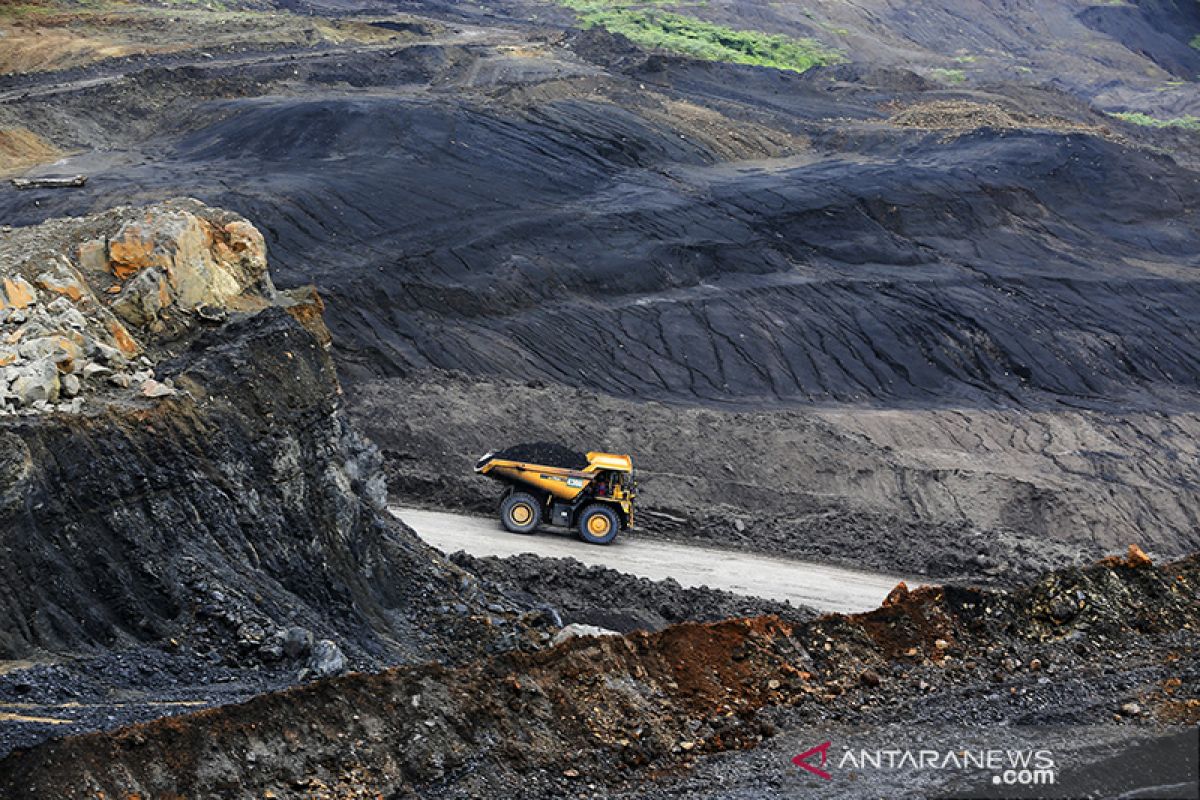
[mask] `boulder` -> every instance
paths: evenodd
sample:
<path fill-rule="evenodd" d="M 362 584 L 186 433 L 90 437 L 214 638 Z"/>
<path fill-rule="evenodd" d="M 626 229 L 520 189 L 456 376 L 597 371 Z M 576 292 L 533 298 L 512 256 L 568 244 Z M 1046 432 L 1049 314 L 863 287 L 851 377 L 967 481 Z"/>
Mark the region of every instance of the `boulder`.
<path fill-rule="evenodd" d="M 334 641 L 325 639 L 318 641 L 313 645 L 311 653 L 306 669 L 308 677 L 321 678 L 330 677 L 344 672 L 346 668 L 345 656 Z"/>
<path fill-rule="evenodd" d="M 62 329 L 69 329 L 83 332 L 87 327 L 87 320 L 78 309 L 73 301 L 65 297 L 60 297 L 46 305 L 46 311 L 54 325 Z"/>
<path fill-rule="evenodd" d="M 20 358 L 27 361 L 48 360 L 54 364 L 62 372 L 73 372 L 75 362 L 82 356 L 81 347 L 68 337 L 57 335 L 28 339 L 22 342 L 18 349 Z"/>
<path fill-rule="evenodd" d="M 60 394 L 65 397 L 70 398 L 74 397 L 79 394 L 81 387 L 81 382 L 78 376 L 74 374 L 68 374 L 60 376 Z"/>
<path fill-rule="evenodd" d="M 59 372 L 54 362 L 47 358 L 17 367 L 16 377 L 9 386 L 10 395 L 19 407 L 29 407 L 40 401 L 49 403 L 57 400 L 60 392 Z"/>
<path fill-rule="evenodd" d="M 171 396 L 177 393 L 174 387 L 168 384 L 155 380 L 151 378 L 144 381 L 141 385 L 141 393 L 144 397 L 151 398 L 158 398 Z"/>
<path fill-rule="evenodd" d="M 283 652 L 289 659 L 298 659 L 310 653 L 313 647 L 314 638 L 312 632 L 305 628 L 294 626 L 287 629 L 284 635 L 283 644 Z"/>
<path fill-rule="evenodd" d="M 147 326 L 157 320 L 164 308 L 172 304 L 174 299 L 165 273 L 160 268 L 148 268 L 138 273 L 128 281 L 111 305 L 113 312 L 125 322 L 137 326 Z"/>
<path fill-rule="evenodd" d="M 6 304 L 12 308 L 23 309 L 34 303 L 37 297 L 36 290 L 21 276 L 4 277 L 3 284 Z"/>
<path fill-rule="evenodd" d="M 572 623 L 563 627 L 551 638 L 551 645 L 555 646 L 574 638 L 583 637 L 595 637 L 620 636 L 618 632 L 596 626 L 576 623 Z"/>
<path fill-rule="evenodd" d="M 78 260 L 81 267 L 88 272 L 99 273 L 108 271 L 108 264 L 107 243 L 102 239 L 94 239 L 85 242 L 78 247 Z"/>
<path fill-rule="evenodd" d="M 70 265 L 59 262 L 55 262 L 51 268 L 39 274 L 35 281 L 36 285 L 46 291 L 60 296 L 74 303 L 80 301 L 88 292 L 82 280 L 78 274 Z"/>
<path fill-rule="evenodd" d="M 108 345 L 98 340 L 91 340 L 91 355 L 103 361 L 108 364 L 120 364 L 124 362 L 125 358 L 121 351 L 115 347 Z"/>
<path fill-rule="evenodd" d="M 273 294 L 266 272 L 266 242 L 257 229 L 243 219 L 223 223 L 180 208 L 156 208 L 141 218 L 126 223 L 107 244 L 108 267 L 117 281 L 126 282 L 112 308 L 126 323 L 141 326 L 155 319 L 163 308 L 175 304 L 187 312 L 202 307 L 222 308 L 251 287 L 262 286 Z"/>
<path fill-rule="evenodd" d="M 83 376 L 90 379 L 96 379 L 111 376 L 113 373 L 111 369 L 100 364 L 92 362 L 85 364 L 82 370 Z"/>

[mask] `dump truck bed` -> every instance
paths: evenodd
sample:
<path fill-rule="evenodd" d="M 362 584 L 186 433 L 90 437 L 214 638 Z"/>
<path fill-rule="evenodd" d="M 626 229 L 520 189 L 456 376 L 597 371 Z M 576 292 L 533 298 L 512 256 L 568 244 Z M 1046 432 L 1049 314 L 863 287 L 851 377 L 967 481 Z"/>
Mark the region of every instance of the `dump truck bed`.
<path fill-rule="evenodd" d="M 629 456 L 592 451 L 587 454 L 588 464 L 587 468 L 580 470 L 528 462 L 496 458 L 490 454 L 480 459 L 475 466 L 475 472 L 506 482 L 526 484 L 542 490 L 563 501 L 570 502 L 577 498 L 592 485 L 599 473 L 608 471 L 628 473 L 632 471 L 632 460 Z"/>
<path fill-rule="evenodd" d="M 596 476 L 595 472 L 591 472 L 537 464 L 499 459 L 484 458 L 475 468 L 476 472 L 493 478 L 535 486 L 561 500 L 569 502 L 575 499 L 590 486 Z"/>

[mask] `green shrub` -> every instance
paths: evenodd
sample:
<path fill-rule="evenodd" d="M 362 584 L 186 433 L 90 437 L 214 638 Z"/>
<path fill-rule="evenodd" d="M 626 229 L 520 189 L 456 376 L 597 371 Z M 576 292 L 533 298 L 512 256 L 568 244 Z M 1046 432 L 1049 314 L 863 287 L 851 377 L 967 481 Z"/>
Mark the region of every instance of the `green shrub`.
<path fill-rule="evenodd" d="M 938 68 L 931 71 L 934 77 L 943 82 L 955 84 L 966 82 L 966 75 L 964 71 L 959 69 L 948 69 Z"/>
<path fill-rule="evenodd" d="M 1188 116 L 1166 119 L 1161 119 L 1139 112 L 1119 112 L 1110 115 L 1126 122 L 1137 125 L 1156 128 L 1178 128 L 1188 130 L 1200 130 L 1200 117 Z"/>
<path fill-rule="evenodd" d="M 623 35 L 639 45 L 671 51 L 707 60 L 754 65 L 802 72 L 814 66 L 841 63 L 846 59 L 842 53 L 810 38 L 796 38 L 751 30 L 739 30 L 711 23 L 694 17 L 657 9 L 652 6 L 669 4 L 663 1 L 637 4 L 599 0 L 557 0 L 563 5 L 573 9 L 583 27 L 601 27 L 611 32 Z"/>

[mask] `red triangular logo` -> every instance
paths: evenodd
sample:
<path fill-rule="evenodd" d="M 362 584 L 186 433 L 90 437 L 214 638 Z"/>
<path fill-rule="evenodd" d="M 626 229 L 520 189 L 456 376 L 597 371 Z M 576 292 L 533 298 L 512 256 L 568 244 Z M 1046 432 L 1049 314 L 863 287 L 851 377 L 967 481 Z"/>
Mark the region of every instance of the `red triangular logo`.
<path fill-rule="evenodd" d="M 826 780 L 831 780 L 831 774 L 820 768 L 808 763 L 808 759 L 819 753 L 821 758 L 819 766 L 824 767 L 828 759 L 828 751 L 831 746 L 831 742 L 827 742 L 812 748 L 807 751 L 796 756 L 792 759 L 792 763 L 801 768 Z"/>

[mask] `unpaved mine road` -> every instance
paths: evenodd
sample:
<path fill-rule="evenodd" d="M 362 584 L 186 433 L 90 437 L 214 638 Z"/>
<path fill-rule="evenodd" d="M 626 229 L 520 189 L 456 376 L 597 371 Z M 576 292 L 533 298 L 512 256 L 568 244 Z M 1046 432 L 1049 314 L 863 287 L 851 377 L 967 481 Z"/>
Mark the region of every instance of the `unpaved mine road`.
<path fill-rule="evenodd" d="M 903 579 L 912 588 L 922 582 L 918 580 L 797 561 L 646 539 L 635 534 L 622 536 L 609 546 L 588 546 L 565 531 L 543 529 L 530 537 L 506 532 L 495 519 L 391 506 L 391 512 L 415 530 L 424 541 L 448 554 L 462 549 L 473 556 L 512 556 L 529 552 L 548 557 L 571 557 L 589 565 L 597 565 L 653 580 L 672 578 L 685 587 L 706 586 L 740 594 L 785 601 L 823 611 L 858 612 L 877 608 L 892 588 Z"/>

